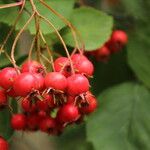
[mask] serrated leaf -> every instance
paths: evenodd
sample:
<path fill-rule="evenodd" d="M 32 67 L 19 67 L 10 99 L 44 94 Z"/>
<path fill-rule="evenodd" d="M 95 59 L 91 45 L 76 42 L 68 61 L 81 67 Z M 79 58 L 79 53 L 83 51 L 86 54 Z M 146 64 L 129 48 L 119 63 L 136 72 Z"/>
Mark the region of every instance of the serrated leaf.
<path fill-rule="evenodd" d="M 72 14 L 71 21 L 72 25 L 73 24 L 80 34 L 85 44 L 85 50 L 94 50 L 97 48 L 101 47 L 109 38 L 110 37 L 113 25 L 113 21 L 112 17 L 108 15 L 103 12 L 97 10 L 93 8 L 83 7 L 84 8 L 79 8 L 74 10 Z M 65 36 L 63 36 L 67 44 L 74 47 L 74 43 L 75 43 L 72 37 L 70 30 L 68 29 L 64 35 Z M 79 38 L 79 43 L 81 43 L 81 41 Z"/>
<path fill-rule="evenodd" d="M 100 104 L 99 108 L 95 114 L 90 118 L 87 124 L 87 135 L 88 141 L 92 142 L 94 146 L 95 150 L 123 150 L 150 150 L 150 144 L 149 142 L 150 138 L 150 119 L 149 115 L 150 111 L 149 107 L 150 105 L 150 92 L 144 87 L 140 85 L 132 83 L 126 83 L 113 87 L 105 91 L 99 96 Z M 91 130 L 92 127 L 92 132 Z"/>
<path fill-rule="evenodd" d="M 45 2 L 62 15 L 67 18 L 69 18 L 71 13 L 73 9 L 74 4 L 74 0 L 62 0 L 64 1 L 58 0 L 50 0 L 52 1 L 46 0 Z M 35 5 L 36 5 L 38 11 L 44 16 L 51 21 L 52 24 L 59 30 L 66 26 L 63 21 L 51 12 L 38 1 L 35 1 Z M 5 23 L 9 25 L 13 25 L 14 21 L 14 20 L 18 14 L 19 10 L 18 6 L 13 8 L 5 9 L 0 9 L 0 22 L 1 22 Z M 29 14 L 25 11 L 24 11 L 16 27 L 17 30 L 20 30 L 29 18 Z M 54 32 L 54 29 L 50 28 L 48 24 L 42 21 L 40 25 L 42 30 L 44 34 L 46 34 Z M 29 24 L 30 25 L 26 28 L 29 29 L 32 34 L 35 34 L 35 27 L 34 18 L 33 21 Z M 25 6 L 28 11 L 31 12 L 32 12 L 32 8 L 29 2 L 27 1 Z"/>
<path fill-rule="evenodd" d="M 132 69 L 135 73 L 139 80 L 143 82 L 146 86 L 150 88 L 150 51 L 149 46 L 150 48 L 149 36 L 150 32 L 149 27 L 149 25 L 148 25 L 143 28 L 142 22 L 141 25 L 137 27 L 137 29 L 135 33 L 131 35 L 130 34 L 130 38 L 128 46 L 128 62 Z"/>

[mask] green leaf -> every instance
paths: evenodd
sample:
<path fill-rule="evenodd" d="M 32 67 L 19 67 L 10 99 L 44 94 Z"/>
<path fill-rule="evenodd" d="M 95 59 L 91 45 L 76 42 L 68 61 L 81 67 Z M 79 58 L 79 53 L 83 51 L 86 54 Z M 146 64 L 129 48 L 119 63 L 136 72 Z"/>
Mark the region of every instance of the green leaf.
<path fill-rule="evenodd" d="M 88 50 L 94 50 L 97 48 L 101 47 L 109 38 L 110 37 L 113 25 L 113 20 L 111 16 L 109 16 L 103 12 L 97 10 L 92 8 L 82 7 L 84 8 L 75 9 L 72 14 L 71 18 L 71 22 L 75 27 L 80 34 L 85 44 L 85 49 Z M 67 44 L 74 47 L 74 41 L 72 37 L 71 33 L 68 29 L 64 35 L 64 38 Z M 80 42 L 81 44 L 81 40 L 79 40 Z"/>
<path fill-rule="evenodd" d="M 7 59 L 2 59 L 2 61 L 0 60 L 0 69 L 4 68 L 9 66 L 9 67 L 13 66 L 9 60 Z M 18 56 L 16 59 L 16 64 L 19 65 L 26 60 L 28 56 L 26 55 L 22 55 L 24 56 Z M 0 58 L 3 57 L 5 57 L 4 54 L 2 55 L 0 55 Z"/>
<path fill-rule="evenodd" d="M 56 149 L 59 150 L 93 150 L 93 148 L 91 144 L 92 143 L 90 143 L 86 141 L 85 128 L 85 124 L 83 124 L 81 125 L 68 127 L 64 132 L 63 134 L 58 137 L 54 138 L 50 138 L 55 141 L 54 142 L 56 145 Z"/>
<path fill-rule="evenodd" d="M 138 19 L 141 18 L 139 19 L 144 19 L 146 16 L 145 17 L 146 13 L 145 15 L 144 3 L 146 3 L 142 0 L 121 0 L 121 1 L 125 8 L 126 12 L 127 13 L 133 16 Z"/>
<path fill-rule="evenodd" d="M 10 124 L 11 114 L 10 109 L 8 108 L 6 109 L 5 109 L 1 111 L 0 112 L 0 136 L 5 137 L 3 138 L 8 139 L 12 136 L 13 132 L 13 131 Z M 11 100 L 11 102 L 10 106 L 12 107 L 13 111 L 13 112 L 17 112 L 17 105 L 16 100 Z"/>
<path fill-rule="evenodd" d="M 128 60 L 129 64 L 135 73 L 139 80 L 143 82 L 146 86 L 150 88 L 150 51 L 149 46 L 150 48 L 149 35 L 150 33 L 149 24 L 148 24 L 143 28 L 142 24 L 137 27 L 137 29 L 134 34 L 131 34 L 130 37 L 128 47 Z"/>
<path fill-rule="evenodd" d="M 149 108 L 150 104 L 150 92 L 144 87 L 140 85 L 132 83 L 125 83 L 120 85 L 113 87 L 105 91 L 99 96 L 100 104 L 99 108 L 96 113 L 92 115 L 87 124 L 87 135 L 88 141 L 92 142 L 96 150 L 124 150 L 150 150 L 150 116 L 149 118 L 150 110 Z M 91 130 L 92 127 L 92 132 Z"/>
<path fill-rule="evenodd" d="M 70 15 L 73 9 L 74 4 L 74 0 L 54 0 L 49 1 L 49 0 L 44 1 L 54 9 L 57 11 L 66 18 L 70 18 Z M 53 25 L 59 30 L 66 26 L 62 20 L 55 15 L 44 6 L 38 1 L 35 1 L 35 6 L 36 4 L 37 9 L 40 13 L 41 14 L 45 17 L 50 20 Z M 5 23 L 9 25 L 13 25 L 14 21 L 14 20 L 18 14 L 19 10 L 16 6 L 15 8 L 4 9 L 0 9 L 0 22 L 1 22 Z M 16 27 L 17 30 L 20 30 L 27 21 L 29 18 L 29 14 L 25 11 L 24 11 Z M 42 21 L 40 25 L 43 32 L 44 33 L 46 34 L 54 32 L 54 30 L 46 23 Z M 32 34 L 35 34 L 35 27 L 34 18 L 33 21 L 29 24 L 28 28 Z M 32 12 L 32 9 L 30 3 L 27 1 L 25 6 L 28 11 L 31 12 Z"/>

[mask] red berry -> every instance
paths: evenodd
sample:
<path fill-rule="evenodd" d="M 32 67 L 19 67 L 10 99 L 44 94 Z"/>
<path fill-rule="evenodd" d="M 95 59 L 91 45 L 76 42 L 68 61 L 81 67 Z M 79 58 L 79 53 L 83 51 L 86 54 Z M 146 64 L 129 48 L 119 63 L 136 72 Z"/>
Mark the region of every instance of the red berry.
<path fill-rule="evenodd" d="M 36 61 L 32 61 L 34 60 L 30 61 L 26 61 L 22 66 L 21 71 L 22 73 L 26 72 L 35 73 L 43 75 L 45 74 L 44 69 L 44 68 L 41 64 Z"/>
<path fill-rule="evenodd" d="M 30 99 L 26 98 L 24 98 L 21 102 L 22 109 L 26 112 L 28 112 L 32 113 L 36 112 L 38 108 L 37 107 L 36 103 L 32 103 L 32 101 Z"/>
<path fill-rule="evenodd" d="M 17 78 L 14 83 L 13 88 L 15 92 L 18 96 L 22 96 L 24 97 L 31 93 L 36 87 L 37 83 L 37 81 L 35 77 L 30 73 L 23 73 L 21 74 L 17 77 Z"/>
<path fill-rule="evenodd" d="M 44 111 L 42 110 L 38 112 L 38 115 L 41 119 L 46 117 L 47 115 L 48 114 Z"/>
<path fill-rule="evenodd" d="M 107 61 L 110 56 L 110 50 L 105 46 L 103 46 L 103 47 L 97 50 L 95 54 L 96 59 L 99 61 L 99 60 L 103 61 Z"/>
<path fill-rule="evenodd" d="M 43 100 L 39 100 L 35 103 L 37 103 L 38 110 L 41 111 L 45 111 L 45 112 L 49 110 L 49 107 L 47 102 L 44 98 Z"/>
<path fill-rule="evenodd" d="M 12 87 L 14 82 L 14 81 L 18 75 L 16 69 L 11 67 L 9 67 L 2 69 L 0 72 L 0 86 L 3 88 L 7 90 L 8 89 Z"/>
<path fill-rule="evenodd" d="M 88 76 L 92 76 L 94 71 L 94 67 L 92 63 L 92 62 L 87 59 L 82 59 L 77 62 L 74 62 L 75 71 L 78 73 L 87 75 Z"/>
<path fill-rule="evenodd" d="M 7 141 L 1 137 L 0 138 L 0 150 L 9 150 L 9 146 Z"/>
<path fill-rule="evenodd" d="M 85 98 L 87 102 L 88 103 L 81 103 L 80 113 L 81 112 L 83 114 L 89 114 L 93 112 L 94 112 L 97 107 L 98 103 L 97 105 L 97 101 L 95 97 L 89 92 L 87 92 Z"/>
<path fill-rule="evenodd" d="M 44 100 L 47 101 L 48 106 L 51 108 L 55 108 L 56 106 L 55 102 L 54 101 L 53 96 L 50 94 L 45 94 L 44 96 Z"/>
<path fill-rule="evenodd" d="M 39 126 L 40 118 L 37 114 L 32 114 L 28 116 L 27 119 L 27 129 L 32 130 L 30 131 L 34 131 L 38 130 Z"/>
<path fill-rule="evenodd" d="M 30 112 L 31 107 L 31 103 L 29 99 L 25 98 L 21 101 L 21 103 L 22 109 L 26 112 Z"/>
<path fill-rule="evenodd" d="M 45 118 L 40 122 L 39 127 L 41 131 L 45 132 L 50 134 L 53 133 L 56 127 L 56 123 L 54 119 L 50 117 L 47 117 Z"/>
<path fill-rule="evenodd" d="M 67 91 L 69 95 L 78 95 L 88 91 L 89 89 L 89 85 L 90 87 L 88 79 L 84 76 L 80 74 L 76 74 L 74 75 L 73 75 L 69 77 L 68 76 L 67 82 L 68 80 L 68 86 Z"/>
<path fill-rule="evenodd" d="M 71 74 L 71 70 L 70 63 L 67 57 L 60 57 L 56 59 L 54 63 L 54 67 L 56 72 L 60 72 L 66 77 L 70 76 Z"/>
<path fill-rule="evenodd" d="M 128 39 L 127 35 L 124 31 L 120 30 L 115 30 L 112 34 L 111 38 L 106 44 L 108 48 L 109 48 L 112 53 L 115 53 L 121 50 L 123 46 L 127 44 Z"/>
<path fill-rule="evenodd" d="M 26 126 L 26 120 L 27 122 L 26 117 L 24 114 L 16 114 L 12 116 L 11 121 L 11 125 L 14 130 L 24 130 Z"/>
<path fill-rule="evenodd" d="M 122 46 L 126 45 L 128 40 L 128 36 L 127 36 L 126 32 L 125 32 L 121 30 L 117 30 L 113 31 L 111 38 L 111 41 L 115 43 L 121 44 Z"/>
<path fill-rule="evenodd" d="M 45 84 L 47 88 L 51 88 L 56 90 L 65 91 L 67 86 L 67 80 L 65 76 L 58 72 L 50 72 L 52 73 L 48 73 L 45 78 Z"/>
<path fill-rule="evenodd" d="M 73 62 L 78 62 L 82 60 L 87 60 L 87 57 L 81 54 L 75 54 L 71 56 L 71 58 Z"/>
<path fill-rule="evenodd" d="M 57 116 L 58 121 L 62 123 L 71 122 L 72 122 L 76 121 L 79 117 L 80 116 L 79 113 L 78 108 L 72 104 L 67 104 L 65 105 L 59 109 Z"/>
<path fill-rule="evenodd" d="M 74 104 L 75 102 L 75 96 L 69 96 L 71 95 L 67 96 L 67 104 Z"/>
<path fill-rule="evenodd" d="M 44 77 L 40 74 L 33 74 L 36 79 L 36 85 L 35 89 L 42 91 L 43 90 L 45 85 L 44 84 Z"/>
<path fill-rule="evenodd" d="M 7 102 L 8 102 L 6 94 L 4 90 L 0 89 L 0 109 L 5 108 L 3 107 L 7 106 Z"/>

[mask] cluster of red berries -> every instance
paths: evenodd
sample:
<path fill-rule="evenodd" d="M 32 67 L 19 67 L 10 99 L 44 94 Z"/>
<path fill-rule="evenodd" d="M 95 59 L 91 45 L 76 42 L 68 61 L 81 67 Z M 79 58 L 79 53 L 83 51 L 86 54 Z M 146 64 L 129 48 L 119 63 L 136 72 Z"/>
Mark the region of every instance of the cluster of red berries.
<path fill-rule="evenodd" d="M 9 67 L 5 68 L 0 71 L 0 109 L 5 108 L 8 104 L 8 96 L 12 97 L 16 97 L 20 100 L 22 111 L 21 113 L 12 115 L 11 121 L 11 125 L 14 130 L 31 131 L 35 131 L 40 130 L 49 134 L 54 135 L 59 135 L 63 131 L 66 126 L 74 123 L 78 123 L 83 121 L 84 116 L 90 114 L 96 109 L 97 105 L 97 100 L 90 91 L 90 86 L 88 78 L 92 76 L 94 71 L 94 67 L 92 63 L 83 55 L 79 54 L 73 54 L 69 60 L 67 57 L 60 57 L 55 60 L 54 65 L 54 72 L 47 73 L 43 65 L 42 65 L 36 61 L 28 61 L 23 64 L 19 70 L 14 69 L 16 68 Z"/>
<path fill-rule="evenodd" d="M 127 32 L 125 32 L 121 30 L 117 30 L 113 31 L 113 32 L 110 39 L 100 48 L 94 51 L 88 52 L 87 55 L 91 55 L 95 57 L 97 61 L 104 61 L 104 62 L 108 61 L 108 60 L 111 55 L 112 54 L 117 52 L 121 50 L 123 47 L 124 46 L 126 45 L 128 41 L 128 37 L 126 33 Z"/>

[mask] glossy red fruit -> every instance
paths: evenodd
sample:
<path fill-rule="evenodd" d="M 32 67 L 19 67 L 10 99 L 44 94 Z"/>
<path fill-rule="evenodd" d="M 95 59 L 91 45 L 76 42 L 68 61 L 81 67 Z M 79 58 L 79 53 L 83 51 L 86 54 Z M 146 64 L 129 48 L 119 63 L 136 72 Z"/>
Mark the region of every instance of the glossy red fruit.
<path fill-rule="evenodd" d="M 125 32 L 122 30 L 117 30 L 113 31 L 111 38 L 111 41 L 115 43 L 117 43 L 123 46 L 127 44 L 128 40 L 128 36 L 127 36 L 126 32 Z"/>
<path fill-rule="evenodd" d="M 34 102 L 33 104 L 31 100 L 32 99 L 24 98 L 21 102 L 22 109 L 26 112 L 32 113 L 37 112 L 38 108 L 36 103 Z"/>
<path fill-rule="evenodd" d="M 54 101 L 53 96 L 50 94 L 45 94 L 44 96 L 44 100 L 47 101 L 48 106 L 51 108 L 55 108 L 56 106 L 55 102 Z"/>
<path fill-rule="evenodd" d="M 7 98 L 6 94 L 4 90 L 0 89 L 0 109 L 5 108 L 3 107 L 7 106 L 8 101 Z"/>
<path fill-rule="evenodd" d="M 65 76 L 58 72 L 50 72 L 52 73 L 48 73 L 45 78 L 45 85 L 47 88 L 51 88 L 56 90 L 65 91 L 67 87 L 67 80 Z"/>
<path fill-rule="evenodd" d="M 97 50 L 95 54 L 96 60 L 99 61 L 107 61 L 109 58 L 111 53 L 109 49 L 107 48 L 109 47 L 104 46 L 103 47 Z"/>
<path fill-rule="evenodd" d="M 75 96 L 69 96 L 71 95 L 67 96 L 67 104 L 74 104 L 75 102 Z"/>
<path fill-rule="evenodd" d="M 63 123 L 72 122 L 76 121 L 79 117 L 80 115 L 77 107 L 72 104 L 67 104 L 63 106 L 59 109 L 57 116 L 57 120 L 58 118 L 59 122 Z"/>
<path fill-rule="evenodd" d="M 21 101 L 21 105 L 22 109 L 26 112 L 30 112 L 31 106 L 31 101 L 29 99 L 25 98 Z"/>
<path fill-rule="evenodd" d="M 21 70 L 22 73 L 26 72 L 35 73 L 43 75 L 45 75 L 44 67 L 39 63 L 37 61 L 31 60 L 32 61 L 27 61 L 22 65 Z"/>
<path fill-rule="evenodd" d="M 87 92 L 85 96 L 85 98 L 87 102 L 85 105 L 85 103 L 81 103 L 80 113 L 81 112 L 83 114 L 89 114 L 95 111 L 97 107 L 98 104 L 96 98 L 89 92 Z"/>
<path fill-rule="evenodd" d="M 87 60 L 87 57 L 81 54 L 75 54 L 71 56 L 71 58 L 73 62 L 78 62 L 82 60 Z"/>
<path fill-rule="evenodd" d="M 36 85 L 35 89 L 40 91 L 44 90 L 45 87 L 44 82 L 44 77 L 40 74 L 33 74 L 36 79 Z"/>
<path fill-rule="evenodd" d="M 88 91 L 90 86 L 89 83 L 88 79 L 84 76 L 80 74 L 76 74 L 74 75 L 73 75 L 67 78 L 68 84 L 67 93 L 70 95 L 75 96 L 73 95 L 78 95 Z"/>
<path fill-rule="evenodd" d="M 94 67 L 92 63 L 92 62 L 87 59 L 81 59 L 81 60 L 74 62 L 73 60 L 74 66 L 76 73 L 88 75 L 86 76 L 92 76 L 94 72 Z"/>
<path fill-rule="evenodd" d="M 36 102 L 38 110 L 41 111 L 45 111 L 46 113 L 49 109 L 49 106 L 46 100 L 44 98 L 43 100 L 39 100 Z"/>
<path fill-rule="evenodd" d="M 7 141 L 1 137 L 0 138 L 0 150 L 9 150 L 9 146 Z"/>
<path fill-rule="evenodd" d="M 26 116 L 23 114 L 16 114 L 12 116 L 11 121 L 11 125 L 14 130 L 24 130 L 26 126 L 26 121 L 27 123 Z"/>
<path fill-rule="evenodd" d="M 15 92 L 18 96 L 22 96 L 24 97 L 31 93 L 32 91 L 36 89 L 37 81 L 33 74 L 29 73 L 23 73 L 19 75 L 15 81 L 13 85 L 13 88 Z"/>
<path fill-rule="evenodd" d="M 0 86 L 3 88 L 7 90 L 8 89 L 12 87 L 14 82 L 14 81 L 18 75 L 16 69 L 11 67 L 9 67 L 2 69 L 0 72 Z"/>
<path fill-rule="evenodd" d="M 47 115 L 47 113 L 45 111 L 41 110 L 38 112 L 38 116 L 42 119 L 46 117 Z"/>
<path fill-rule="evenodd" d="M 31 115 L 27 116 L 27 129 L 33 131 L 35 131 L 39 129 L 39 123 L 41 118 L 36 114 L 29 114 Z"/>
<path fill-rule="evenodd" d="M 66 77 L 70 76 L 71 74 L 71 70 L 70 63 L 67 57 L 61 57 L 57 58 L 54 62 L 54 67 L 56 72 L 60 72 Z"/>
<path fill-rule="evenodd" d="M 45 132 L 50 134 L 53 133 L 56 127 L 56 123 L 54 119 L 50 117 L 47 117 L 45 118 L 40 122 L 39 127 L 41 131 Z"/>

